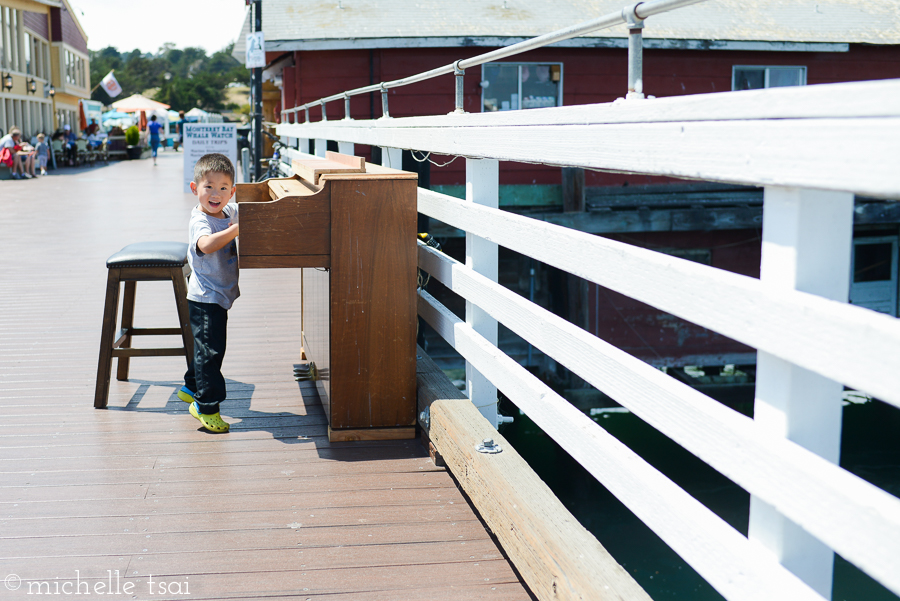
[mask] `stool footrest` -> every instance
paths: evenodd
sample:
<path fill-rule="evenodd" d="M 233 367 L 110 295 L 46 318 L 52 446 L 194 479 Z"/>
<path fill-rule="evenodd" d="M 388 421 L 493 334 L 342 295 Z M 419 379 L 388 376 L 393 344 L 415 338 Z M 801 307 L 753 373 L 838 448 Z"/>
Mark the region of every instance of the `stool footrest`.
<path fill-rule="evenodd" d="M 182 328 L 123 328 L 117 333 L 115 342 L 113 344 L 113 348 L 119 348 L 128 336 L 165 335 L 182 335 L 183 333 Z"/>
<path fill-rule="evenodd" d="M 182 329 L 177 327 L 173 327 L 171 328 L 132 328 L 130 332 L 133 336 L 146 335 L 182 335 Z"/>
<path fill-rule="evenodd" d="M 187 351 L 183 348 L 117 348 L 112 350 L 112 357 L 136 357 L 159 356 L 179 356 L 184 357 Z"/>

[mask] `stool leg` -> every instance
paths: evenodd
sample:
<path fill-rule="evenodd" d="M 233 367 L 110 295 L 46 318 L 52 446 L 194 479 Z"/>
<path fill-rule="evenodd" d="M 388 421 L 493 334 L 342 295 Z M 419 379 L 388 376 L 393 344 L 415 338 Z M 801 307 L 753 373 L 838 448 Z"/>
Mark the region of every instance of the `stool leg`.
<path fill-rule="evenodd" d="M 188 306 L 186 296 L 187 292 L 187 288 L 185 280 L 186 273 L 189 273 L 189 267 L 185 266 L 185 268 L 172 269 L 172 279 L 179 321 L 182 333 L 183 346 L 185 350 L 188 367 L 193 359 L 193 335 L 190 326 L 190 322 Z"/>
<path fill-rule="evenodd" d="M 110 384 L 113 344 L 118 311 L 119 285 L 120 269 L 112 268 L 109 269 L 104 308 L 97 375 L 94 404 L 94 408 L 105 408 L 108 403 L 109 384 Z"/>
<path fill-rule="evenodd" d="M 119 348 L 131 348 L 135 299 L 136 293 L 136 281 L 126 281 L 124 284 L 124 291 L 122 313 L 122 331 L 126 333 L 125 337 Z M 117 359 L 117 380 L 122 381 L 127 381 L 130 363 L 130 357 L 120 355 Z"/>

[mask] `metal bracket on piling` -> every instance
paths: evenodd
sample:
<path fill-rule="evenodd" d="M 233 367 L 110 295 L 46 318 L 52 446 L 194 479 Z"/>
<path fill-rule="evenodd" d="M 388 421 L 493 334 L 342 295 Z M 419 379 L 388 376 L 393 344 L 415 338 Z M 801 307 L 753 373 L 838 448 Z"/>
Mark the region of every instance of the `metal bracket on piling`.
<path fill-rule="evenodd" d="M 628 46 L 628 91 L 625 99 L 643 99 L 642 62 L 642 31 L 645 21 L 637 16 L 636 9 L 643 2 L 639 2 L 623 9 L 622 14 L 629 31 Z"/>
<path fill-rule="evenodd" d="M 348 94 L 344 94 L 345 121 L 346 120 L 350 120 L 351 119 L 350 108 L 350 97 Z"/>
<path fill-rule="evenodd" d="M 475 450 L 480 453 L 487 454 L 494 454 L 502 452 L 502 447 L 489 438 L 485 438 L 482 443 L 475 446 Z"/>
<path fill-rule="evenodd" d="M 453 66 L 454 70 L 456 86 L 455 89 L 455 108 L 454 113 L 460 114 L 466 112 L 464 109 L 464 75 L 465 71 L 459 67 L 460 61 L 456 61 Z"/>
<path fill-rule="evenodd" d="M 382 82 L 381 87 L 383 118 L 390 118 L 389 112 L 388 105 L 388 92 L 386 87 Z"/>

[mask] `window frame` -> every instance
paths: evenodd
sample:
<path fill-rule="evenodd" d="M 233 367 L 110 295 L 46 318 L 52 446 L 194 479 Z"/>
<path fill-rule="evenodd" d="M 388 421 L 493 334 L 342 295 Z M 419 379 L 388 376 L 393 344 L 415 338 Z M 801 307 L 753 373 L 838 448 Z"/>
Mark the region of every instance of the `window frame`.
<path fill-rule="evenodd" d="M 515 65 L 517 69 L 519 108 L 509 110 L 530 110 L 537 107 L 533 107 L 526 109 L 522 108 L 522 77 L 521 66 L 558 65 L 560 74 L 559 78 L 558 87 L 557 107 L 563 106 L 564 90 L 563 92 L 564 76 L 564 63 L 560 61 L 533 61 L 513 62 L 499 61 L 497 62 L 482 63 L 481 68 L 481 81 L 486 82 L 485 69 L 490 66 L 508 66 Z M 496 111 L 485 111 L 485 98 L 486 88 L 482 83 L 480 102 L 481 112 L 500 112 L 500 110 Z"/>
<path fill-rule="evenodd" d="M 736 88 L 736 75 L 738 70 L 759 70 L 764 71 L 764 87 L 761 89 L 770 89 L 770 70 L 783 69 L 799 69 L 801 74 L 799 86 L 803 86 L 807 85 L 807 67 L 800 65 L 732 65 L 732 91 L 741 91 Z M 795 86 L 786 86 L 789 87 L 797 87 Z"/>

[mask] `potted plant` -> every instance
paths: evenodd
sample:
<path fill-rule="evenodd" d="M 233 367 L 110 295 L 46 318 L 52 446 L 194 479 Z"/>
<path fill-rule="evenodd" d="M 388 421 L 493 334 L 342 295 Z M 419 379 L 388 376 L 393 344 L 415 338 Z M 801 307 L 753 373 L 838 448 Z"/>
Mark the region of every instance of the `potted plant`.
<path fill-rule="evenodd" d="M 129 159 L 140 159 L 142 150 L 139 145 L 140 137 L 140 133 L 138 127 L 133 125 L 126 130 L 125 134 L 127 149 L 127 154 Z"/>

